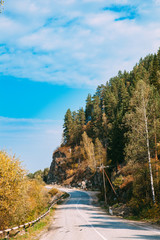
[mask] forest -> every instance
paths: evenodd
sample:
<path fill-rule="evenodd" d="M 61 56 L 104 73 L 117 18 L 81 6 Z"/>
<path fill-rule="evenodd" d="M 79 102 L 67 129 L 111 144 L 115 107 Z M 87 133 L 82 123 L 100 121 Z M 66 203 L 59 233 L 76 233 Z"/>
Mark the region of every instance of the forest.
<path fill-rule="evenodd" d="M 120 70 L 117 76 L 113 77 L 104 85 L 98 86 L 94 95 L 88 94 L 86 101 L 85 109 L 81 108 L 76 111 L 67 110 L 64 119 L 63 143 L 62 146 L 70 146 L 72 150 L 72 158 L 74 164 L 81 162 L 94 173 L 98 171 L 97 169 L 103 164 L 108 167 L 106 170 L 118 195 L 119 200 L 128 204 L 132 209 L 133 214 L 139 216 L 147 217 L 151 214 L 158 217 L 160 214 L 160 153 L 160 48 L 156 54 L 151 54 L 140 60 L 133 68 L 130 72 L 124 71 L 123 74 Z M 108 182 L 106 186 L 109 201 L 113 202 L 114 193 Z"/>

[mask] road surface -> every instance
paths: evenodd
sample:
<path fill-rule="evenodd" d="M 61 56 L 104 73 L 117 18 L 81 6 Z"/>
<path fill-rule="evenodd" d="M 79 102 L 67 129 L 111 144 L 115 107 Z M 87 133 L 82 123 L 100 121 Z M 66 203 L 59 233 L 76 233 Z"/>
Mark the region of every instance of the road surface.
<path fill-rule="evenodd" d="M 58 207 L 55 214 L 54 221 L 49 228 L 47 233 L 44 234 L 39 240 L 134 240 L 155 240 L 160 239 L 160 230 L 145 226 L 139 226 L 139 224 L 134 222 L 125 220 L 108 215 L 100 208 L 92 205 L 90 199 L 90 197 L 87 192 L 74 190 L 68 190 L 70 195 L 70 199 L 66 202 Z"/>

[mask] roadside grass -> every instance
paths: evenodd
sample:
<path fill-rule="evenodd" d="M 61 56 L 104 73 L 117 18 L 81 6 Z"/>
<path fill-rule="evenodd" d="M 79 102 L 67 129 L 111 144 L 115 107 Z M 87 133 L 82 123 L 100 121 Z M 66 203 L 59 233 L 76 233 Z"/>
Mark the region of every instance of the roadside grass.
<path fill-rule="evenodd" d="M 64 193 L 63 198 L 64 199 L 60 199 L 57 204 L 52 208 L 50 210 L 49 214 L 42 219 L 38 222 L 36 223 L 31 227 L 22 230 L 15 236 L 11 236 L 10 239 L 13 240 L 25 240 L 23 239 L 30 240 L 39 240 L 42 235 L 46 232 L 50 225 L 53 220 L 53 219 L 55 212 L 56 206 L 62 204 L 69 196 L 69 194 L 68 193 Z"/>
<path fill-rule="evenodd" d="M 32 227 L 26 228 L 26 230 L 23 230 L 20 232 L 15 236 L 10 237 L 11 240 L 25 240 L 23 239 L 30 240 L 38 240 L 43 233 L 47 230 L 50 225 L 52 220 L 53 220 L 53 218 L 55 211 L 55 207 L 51 209 L 49 214 L 38 222 L 33 225 Z"/>
<path fill-rule="evenodd" d="M 141 219 L 137 216 L 126 216 L 128 217 L 124 217 L 124 219 L 128 220 L 139 221 L 143 219 Z"/>

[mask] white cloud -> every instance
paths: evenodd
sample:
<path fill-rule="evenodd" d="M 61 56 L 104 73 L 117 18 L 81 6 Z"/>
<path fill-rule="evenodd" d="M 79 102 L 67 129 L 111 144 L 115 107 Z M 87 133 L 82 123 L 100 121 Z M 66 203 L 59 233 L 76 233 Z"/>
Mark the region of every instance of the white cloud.
<path fill-rule="evenodd" d="M 12 118 L 4 117 L 0 116 L 0 122 L 7 122 L 5 123 L 10 122 L 14 122 L 18 123 L 16 122 L 23 123 L 25 122 L 30 123 L 52 123 L 56 122 L 54 120 L 46 119 L 37 119 L 33 118 L 35 119 L 23 118 Z"/>
<path fill-rule="evenodd" d="M 85 22 L 90 26 L 94 27 L 98 27 L 102 28 L 106 25 L 110 24 L 110 23 L 114 22 L 115 18 L 119 16 L 118 15 L 108 12 L 109 13 L 104 12 L 102 13 L 98 13 L 87 15 L 86 20 Z"/>
<path fill-rule="evenodd" d="M 51 28 L 44 28 L 46 29 L 41 29 L 35 33 L 32 34 L 27 36 L 22 37 L 19 41 L 19 43 L 21 47 L 34 48 L 39 50 L 48 51 L 56 50 L 63 47 L 63 48 L 67 47 L 66 44 L 66 43 L 62 37 L 60 36 L 62 35 L 61 30 L 58 34 L 54 32 L 55 31 Z"/>
<path fill-rule="evenodd" d="M 117 11 L 102 11 L 104 7 L 115 4 L 122 5 L 127 5 L 132 7 L 133 3 L 129 0 L 120 1 L 116 0 L 112 1 L 94 1 L 84 0 L 81 2 L 74 0 L 65 0 L 57 1 L 45 0 L 47 1 L 37 0 L 33 1 L 29 0 L 24 1 L 18 0 L 14 1 L 8 0 L 3 15 L 0 16 L 0 26 L 1 30 L 0 41 L 3 45 L 0 48 L 1 53 L 0 58 L 0 67 L 3 74 L 10 75 L 17 77 L 28 78 L 34 81 L 46 81 L 54 83 L 73 85 L 75 86 L 82 85 L 94 85 L 104 83 L 109 78 L 116 74 L 118 70 L 128 69 L 129 71 L 139 59 L 149 53 L 158 49 L 160 36 L 159 30 L 160 26 L 160 9 L 147 1 L 134 1 L 134 5 L 137 12 L 137 17 L 135 14 L 135 19 L 125 19 L 122 21 L 114 21 L 117 19 L 123 17 L 122 13 Z M 157 0 L 154 4 L 158 4 Z"/>
<path fill-rule="evenodd" d="M 20 131 L 24 133 L 25 132 L 27 136 L 29 133 L 29 136 L 33 134 L 38 131 L 38 134 L 42 134 L 43 135 L 46 133 L 55 132 L 53 133 L 58 133 L 62 130 L 61 127 L 58 127 L 56 130 L 55 126 L 62 126 L 62 121 L 53 120 L 47 119 L 41 119 L 15 118 L 0 117 L 0 124 L 1 128 L 0 135 L 3 134 L 11 132 L 16 134 L 16 132 L 20 132 Z"/>
<path fill-rule="evenodd" d="M 106 0 L 108 1 L 104 0 L 83 0 L 83 2 L 87 3 L 91 3 L 96 2 L 97 3 L 101 2 L 105 4 L 106 5 L 114 4 L 118 4 L 123 5 L 128 3 L 128 0 Z"/>
<path fill-rule="evenodd" d="M 154 0 L 154 3 L 159 6 L 160 6 L 160 0 Z"/>

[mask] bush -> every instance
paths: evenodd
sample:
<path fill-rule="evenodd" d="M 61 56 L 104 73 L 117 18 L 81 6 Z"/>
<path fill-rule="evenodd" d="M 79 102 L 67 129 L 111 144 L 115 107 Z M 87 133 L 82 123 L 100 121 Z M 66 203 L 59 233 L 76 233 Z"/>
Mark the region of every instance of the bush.
<path fill-rule="evenodd" d="M 153 205 L 149 208 L 145 209 L 144 208 L 141 214 L 142 218 L 149 219 L 151 219 L 155 221 L 159 221 L 160 213 L 160 205 L 156 204 Z"/>
<path fill-rule="evenodd" d="M 23 197 L 26 185 L 26 176 L 25 178 L 26 173 L 25 172 L 21 167 L 20 163 L 18 159 L 15 159 L 15 156 L 11 157 L 6 152 L 2 151 L 0 151 L 0 213 L 1 211 L 0 225 L 1 229 L 2 229 L 7 226 L 7 227 L 11 224 L 16 222 L 16 217 L 21 211 L 22 206 L 25 204 L 24 201 L 24 197 Z M 21 220 L 21 216 L 19 216 L 20 218 Z"/>
<path fill-rule="evenodd" d="M 49 196 L 44 188 L 38 181 L 34 180 L 29 180 L 26 176 L 26 171 L 22 167 L 20 161 L 14 157 L 10 156 L 5 152 L 0 150 L 0 214 L 0 231 L 8 227 L 18 225 L 24 223 L 29 220 L 33 220 L 39 214 L 40 214 L 47 205 L 49 201 Z"/>
<path fill-rule="evenodd" d="M 51 188 L 53 189 L 49 190 L 49 192 L 48 192 L 51 196 L 52 197 L 56 195 L 59 191 L 55 188 Z"/>

